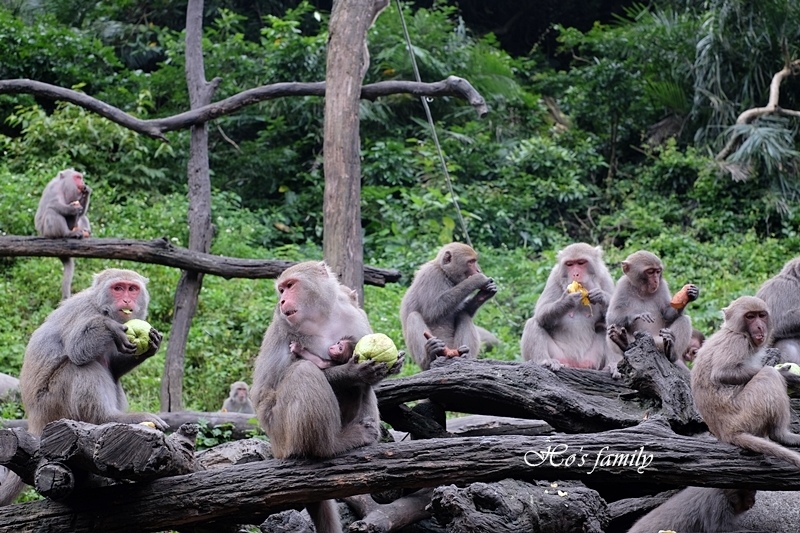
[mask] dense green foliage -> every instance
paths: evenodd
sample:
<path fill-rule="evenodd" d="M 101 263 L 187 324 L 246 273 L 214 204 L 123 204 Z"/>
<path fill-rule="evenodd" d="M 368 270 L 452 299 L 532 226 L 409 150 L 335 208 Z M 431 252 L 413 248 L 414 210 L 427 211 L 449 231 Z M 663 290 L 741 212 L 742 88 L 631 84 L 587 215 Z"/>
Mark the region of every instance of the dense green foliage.
<path fill-rule="evenodd" d="M 557 28 L 564 53 L 574 54 L 571 69 L 556 72 L 536 49 L 524 57 L 509 57 L 491 35 L 475 36 L 463 25 L 455 9 L 444 5 L 404 12 L 423 81 L 436 81 L 452 74 L 469 79 L 486 98 L 492 112 L 482 121 L 466 103 L 449 97 L 429 102 L 469 237 L 480 252 L 483 270 L 497 281 L 500 291 L 477 315 L 478 322 L 500 337 L 504 345 L 486 356 L 517 361 L 520 332 L 542 289 L 559 247 L 577 240 L 603 245 L 613 276 L 620 276 L 619 262 L 636 249 L 647 248 L 666 260 L 666 278 L 675 289 L 690 281 L 701 286 L 701 299 L 689 308 L 694 324 L 708 334 L 720 324 L 720 309 L 738 295 L 751 293 L 798 251 L 796 121 L 764 119 L 753 125 L 736 160 L 749 178 L 737 182 L 713 160 L 738 112 L 766 102 L 770 75 L 783 67 L 783 50 L 798 58 L 796 27 L 770 26 L 776 20 L 798 20 L 800 7 L 789 1 L 704 3 L 705 12 L 676 0 L 651 11 L 640 6 L 620 16 L 618 23 L 581 32 L 566 26 Z M 186 169 L 188 132 L 169 133 L 169 144 L 145 138 L 77 107 L 16 95 L 0 95 L 0 234 L 32 236 L 34 212 L 43 187 L 62 167 L 82 169 L 94 191 L 90 215 L 95 236 L 147 239 L 165 236 L 180 246 L 187 246 Z M 213 252 L 227 256 L 300 260 L 321 258 L 322 204 L 322 98 L 270 100 L 210 124 L 214 236 Z M 164 7 L 142 24 L 137 1 L 113 3 L 80 2 L 74 13 L 51 1 L 52 13 L 16 13 L 0 7 L 0 78 L 26 77 L 77 88 L 142 118 L 162 117 L 188 109 L 182 38 L 173 12 Z M 415 269 L 444 243 L 465 238 L 419 100 L 404 94 L 361 103 L 363 227 L 366 263 L 402 270 L 403 282 L 384 288 L 366 287 L 365 307 L 375 328 L 401 342 L 398 305 Z M 206 76 L 222 75 L 217 99 L 263 84 L 324 79 L 327 17 L 307 4 L 258 19 L 236 10 L 235 2 L 209 5 L 204 42 Z M 186 351 L 185 406 L 211 411 L 219 408 L 231 381 L 250 378 L 252 365 L 275 302 L 272 280 L 226 280 L 207 275 Z M 62 266 L 56 258 L 0 258 L 0 370 L 17 374 L 28 337 L 58 302 Z M 371 60 L 366 82 L 414 78 L 398 14 L 392 5 L 369 32 Z M 112 265 L 135 268 L 150 278 L 150 321 L 168 336 L 178 272 L 165 267 L 100 260 L 77 260 L 76 289 L 88 286 L 92 273 Z M 156 410 L 165 349 L 124 379 L 133 408 Z M 792 79 L 785 84 L 785 106 L 797 108 L 798 83 Z M 747 18 L 744 35 L 727 26 Z"/>

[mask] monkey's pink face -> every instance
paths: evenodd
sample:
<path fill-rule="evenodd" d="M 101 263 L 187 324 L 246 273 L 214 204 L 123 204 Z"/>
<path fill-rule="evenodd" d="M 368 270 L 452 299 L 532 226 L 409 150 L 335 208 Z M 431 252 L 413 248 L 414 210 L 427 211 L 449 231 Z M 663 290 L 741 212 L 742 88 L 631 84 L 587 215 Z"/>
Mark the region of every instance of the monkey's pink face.
<path fill-rule="evenodd" d="M 581 258 L 573 259 L 566 260 L 563 264 L 567 272 L 567 276 L 569 280 L 576 281 L 583 284 L 590 277 L 588 273 L 588 260 Z"/>
<path fill-rule="evenodd" d="M 653 294 L 658 290 L 662 276 L 662 269 L 660 268 L 653 267 L 647 269 L 644 271 L 645 285 L 648 293 Z"/>
<path fill-rule="evenodd" d="M 248 393 L 246 388 L 242 387 L 238 387 L 235 391 L 234 395 L 240 402 L 244 402 L 246 400 L 247 396 Z"/>
<path fill-rule="evenodd" d="M 72 177 L 75 185 L 78 190 L 78 191 L 83 192 L 85 185 L 82 174 L 75 172 Z"/>
<path fill-rule="evenodd" d="M 117 314 L 117 318 L 124 322 L 136 315 L 141 306 L 139 300 L 142 294 L 142 288 L 138 283 L 131 281 L 118 281 L 110 286 L 109 290 Z"/>
<path fill-rule="evenodd" d="M 754 346 L 759 347 L 765 342 L 766 338 L 768 319 L 768 311 L 760 310 L 762 311 L 751 311 L 745 314 L 744 318 L 747 330 L 748 333 Z"/>
<path fill-rule="evenodd" d="M 279 294 L 279 308 L 282 315 L 287 322 L 291 325 L 295 325 L 300 322 L 301 318 L 299 314 L 300 308 L 299 302 L 300 298 L 300 281 L 294 278 L 289 278 L 282 281 L 276 286 Z"/>

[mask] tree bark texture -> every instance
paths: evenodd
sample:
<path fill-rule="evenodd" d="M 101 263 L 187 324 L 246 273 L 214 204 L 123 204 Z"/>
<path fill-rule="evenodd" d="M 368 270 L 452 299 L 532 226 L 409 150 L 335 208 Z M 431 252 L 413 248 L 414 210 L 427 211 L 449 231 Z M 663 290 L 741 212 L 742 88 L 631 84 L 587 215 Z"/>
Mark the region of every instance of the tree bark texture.
<path fill-rule="evenodd" d="M 360 199 L 361 179 L 359 111 L 363 67 L 367 59 L 364 54 L 367 30 L 372 22 L 371 16 L 375 0 L 337 0 L 333 5 L 330 19 L 326 69 L 326 88 L 323 149 L 325 184 L 323 210 L 323 251 L 326 262 L 339 276 L 341 282 L 358 293 L 359 301 L 363 303 L 363 246 L 361 230 L 361 203 Z"/>
<path fill-rule="evenodd" d="M 165 367 L 161 385 L 161 411 L 180 411 L 182 407 L 182 389 L 184 373 L 185 350 L 193 317 L 196 312 L 199 293 L 202 287 L 203 274 L 193 270 L 184 270 L 178 283 L 174 300 L 173 322 L 167 347 Z M 212 238 L 211 215 L 211 191 L 208 155 L 208 143 L 207 122 L 191 126 L 190 151 L 187 171 L 189 203 L 188 219 L 189 227 L 189 250 L 207 254 L 210 250 Z M 186 15 L 186 76 L 191 110 L 210 105 L 215 90 L 221 80 L 216 79 L 209 83 L 205 79 L 202 45 L 203 15 L 203 0 L 189 0 Z"/>

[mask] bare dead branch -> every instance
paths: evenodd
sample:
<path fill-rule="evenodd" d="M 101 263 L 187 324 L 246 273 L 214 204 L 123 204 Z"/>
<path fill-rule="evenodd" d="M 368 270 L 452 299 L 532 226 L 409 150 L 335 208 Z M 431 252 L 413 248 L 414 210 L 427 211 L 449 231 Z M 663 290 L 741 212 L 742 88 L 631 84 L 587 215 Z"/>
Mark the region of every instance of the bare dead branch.
<path fill-rule="evenodd" d="M 25 236 L 2 236 L 0 240 L 0 257 L 6 256 L 25 257 L 23 256 L 52 257 L 63 256 L 120 259 L 144 263 L 150 263 L 173 267 L 185 270 L 220 276 L 227 279 L 234 278 L 260 279 L 265 278 L 276 278 L 287 268 L 296 263 L 291 261 L 272 260 L 241 259 L 196 252 L 173 245 L 166 237 L 147 241 L 127 239 L 101 238 L 75 239 L 53 239 Z M 365 283 L 382 287 L 388 282 L 397 282 L 401 277 L 400 271 L 364 266 Z"/>
<path fill-rule="evenodd" d="M 325 82 L 312 82 L 308 83 L 292 82 L 277 83 L 246 90 L 223 100 L 166 118 L 145 120 L 139 119 L 115 107 L 81 92 L 29 79 L 0 80 L 0 94 L 28 94 L 71 103 L 98 114 L 124 127 L 144 135 L 166 141 L 165 133 L 188 128 L 235 112 L 247 106 L 272 99 L 293 96 L 325 96 Z M 429 83 L 421 83 L 409 81 L 385 81 L 361 86 L 361 98 L 371 100 L 395 94 L 411 94 L 415 96 L 442 97 L 448 96 L 462 98 L 472 105 L 481 118 L 489 112 L 485 100 L 467 80 L 454 76 L 450 76 L 443 81 Z"/>
<path fill-rule="evenodd" d="M 781 108 L 778 104 L 780 95 L 780 86 L 785 78 L 800 74 L 800 58 L 789 63 L 781 70 L 774 75 L 770 84 L 769 96 L 767 105 L 763 107 L 750 108 L 739 115 L 736 121 L 736 125 L 746 124 L 750 123 L 757 118 L 765 115 L 772 114 L 800 118 L 800 111 Z M 740 136 L 735 133 L 715 158 L 718 162 L 725 159 L 735 151 L 735 148 L 738 144 Z"/>

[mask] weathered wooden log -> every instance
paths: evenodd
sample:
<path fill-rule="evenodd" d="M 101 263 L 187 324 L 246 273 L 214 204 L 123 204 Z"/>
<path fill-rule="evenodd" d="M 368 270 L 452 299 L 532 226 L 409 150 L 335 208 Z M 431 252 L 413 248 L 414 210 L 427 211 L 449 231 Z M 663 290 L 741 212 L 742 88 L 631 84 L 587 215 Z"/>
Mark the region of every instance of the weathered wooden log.
<path fill-rule="evenodd" d="M 271 448 L 269 442 L 263 439 L 255 438 L 241 440 L 224 443 L 200 452 L 196 453 L 196 461 L 199 468 L 204 469 L 224 467 L 253 462 L 260 461 L 272 458 Z"/>
<path fill-rule="evenodd" d="M 0 508 L 0 527 L 13 531 L 151 531 L 174 529 L 210 521 L 236 523 L 259 523 L 272 513 L 316 501 L 395 488 L 416 489 L 443 485 L 498 481 L 508 478 L 527 480 L 586 480 L 596 484 L 621 484 L 656 483 L 668 488 L 688 485 L 764 489 L 800 490 L 800 477 L 793 466 L 773 458 L 748 453 L 709 437 L 693 437 L 676 434 L 664 420 L 649 420 L 635 427 L 590 434 L 545 436 L 463 437 L 381 444 L 360 448 L 334 458 L 322 460 L 269 460 L 157 479 L 150 482 L 82 490 L 80 496 L 73 494 L 63 502 L 41 501 Z"/>
<path fill-rule="evenodd" d="M 647 411 L 640 406 L 622 399 L 584 393 L 565 385 L 558 373 L 535 364 L 458 358 L 449 359 L 441 358 L 432 364 L 431 369 L 409 377 L 385 380 L 376 386 L 382 416 L 390 422 L 397 431 L 415 432 L 419 428 L 405 426 L 403 420 L 390 409 L 405 402 L 428 398 L 451 411 L 544 420 L 557 430 L 572 433 L 600 431 L 637 425 L 646 415 Z M 675 420 L 675 425 L 681 427 L 681 420 Z"/>
<path fill-rule="evenodd" d="M 405 526 L 430 517 L 431 513 L 427 507 L 431 503 L 432 489 L 421 489 L 387 504 L 379 504 L 367 495 L 359 495 L 346 499 L 346 503 L 362 518 L 350 524 L 348 529 L 349 533 L 385 533 L 396 531 Z"/>
<path fill-rule="evenodd" d="M 439 487 L 434 490 L 431 505 L 433 515 L 441 523 L 448 524 L 448 531 L 469 531 L 502 532 L 530 531 L 604 533 L 609 517 L 606 503 L 597 492 L 586 487 L 581 482 L 566 482 L 552 483 L 540 481 L 535 483 L 507 479 L 493 483 L 474 483 L 464 488 L 459 488 L 453 485 Z"/>
<path fill-rule="evenodd" d="M 197 425 L 184 424 L 174 433 L 168 436 L 160 431 L 140 425 L 114 423 L 97 426 L 73 420 L 61 419 L 46 425 L 39 440 L 18 428 L 0 430 L 0 448 L 3 452 L 0 462 L 18 474 L 22 480 L 34 486 L 39 493 L 54 500 L 62 499 L 72 494 L 76 487 L 83 484 L 94 486 L 108 484 L 93 479 L 86 474 L 94 474 L 103 478 L 134 480 L 144 480 L 193 472 L 197 467 L 194 456 L 194 440 L 197 434 Z M 16 441 L 16 450 L 11 454 Z"/>
<path fill-rule="evenodd" d="M 544 421 L 517 418 L 479 415 L 467 415 L 447 420 L 447 430 L 455 436 L 502 435 L 543 435 L 553 433 L 554 429 Z"/>
<path fill-rule="evenodd" d="M 682 489 L 671 489 L 654 495 L 634 498 L 625 498 L 608 504 L 608 509 L 610 520 L 608 529 L 614 531 L 627 531 L 637 519 L 646 514 L 653 509 L 664 503 L 670 498 L 678 493 Z"/>
<path fill-rule="evenodd" d="M 26 484 L 34 485 L 35 472 L 39 461 L 39 439 L 21 428 L 0 430 L 0 463 L 16 473 Z"/>
<path fill-rule="evenodd" d="M 648 332 L 637 332 L 635 341 L 625 353 L 619 369 L 628 384 L 639 392 L 642 397 L 651 400 L 662 415 L 673 424 L 686 430 L 701 430 L 705 425 L 695 408 L 692 397 L 689 371 L 672 363 L 658 352 L 652 337 Z"/>
<path fill-rule="evenodd" d="M 177 411 L 175 412 L 161 412 L 157 414 L 172 429 L 177 428 L 184 424 L 191 424 L 206 425 L 211 428 L 222 426 L 230 430 L 230 439 L 244 439 L 260 431 L 255 415 L 229 412 L 208 412 L 186 411 Z M 27 429 L 27 419 L 2 420 L 0 427 Z"/>
<path fill-rule="evenodd" d="M 234 278 L 258 279 L 263 278 L 276 278 L 287 268 L 296 263 L 292 261 L 272 260 L 241 259 L 202 253 L 175 246 L 165 237 L 148 241 L 110 238 L 66 239 L 55 239 L 26 236 L 1 236 L 0 241 L 0 256 L 16 256 L 57 257 L 64 256 L 121 259 L 138 262 L 164 265 L 184 270 L 220 276 L 227 279 Z M 401 276 L 399 271 L 368 266 L 364 266 L 364 282 L 371 285 L 382 286 L 389 282 L 398 282 Z"/>
<path fill-rule="evenodd" d="M 191 472 L 196 469 L 194 457 L 194 441 L 198 428 L 191 424 L 182 425 L 175 433 L 167 435 L 160 431 L 140 424 L 129 424 L 111 423 L 98 425 L 72 420 L 62 419 L 46 424 L 40 439 L 40 455 L 42 461 L 55 461 L 75 466 L 90 472 L 112 478 L 138 481 Z"/>

